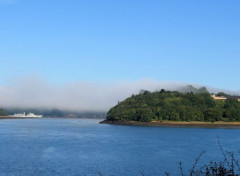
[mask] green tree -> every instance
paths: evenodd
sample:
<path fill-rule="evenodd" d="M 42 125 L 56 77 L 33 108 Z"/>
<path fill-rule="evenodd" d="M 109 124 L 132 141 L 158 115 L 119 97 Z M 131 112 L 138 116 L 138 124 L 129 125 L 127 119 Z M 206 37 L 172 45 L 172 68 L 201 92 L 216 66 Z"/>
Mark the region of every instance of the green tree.
<path fill-rule="evenodd" d="M 234 121 L 240 121 L 240 103 L 233 97 L 225 101 L 218 101 L 214 100 L 204 87 L 199 89 L 192 87 L 188 88 L 195 91 L 193 92 L 182 93 L 175 91 L 170 91 L 162 90 L 157 92 L 141 91 L 140 94 L 132 96 L 121 102 L 109 110 L 107 116 L 108 120 L 135 121 L 141 121 L 146 122 L 156 120 L 193 121 L 218 121 L 222 120 L 227 121 L 229 120 Z"/>

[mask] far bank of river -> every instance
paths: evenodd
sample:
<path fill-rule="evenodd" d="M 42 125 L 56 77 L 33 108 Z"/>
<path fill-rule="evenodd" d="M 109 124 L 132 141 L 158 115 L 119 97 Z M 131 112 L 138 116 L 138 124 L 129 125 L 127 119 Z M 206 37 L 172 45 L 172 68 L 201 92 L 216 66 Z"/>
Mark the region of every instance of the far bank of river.
<path fill-rule="evenodd" d="M 7 116 L 0 116 L 0 120 L 3 119 L 13 119 L 11 120 L 18 119 L 40 119 L 42 118 L 30 117 L 21 117 Z"/>
<path fill-rule="evenodd" d="M 128 121 L 115 121 L 103 120 L 105 121 L 101 121 L 100 124 L 104 124 L 119 125 L 139 126 L 152 126 L 165 127 L 163 126 L 170 127 L 187 127 L 212 128 L 240 128 L 240 122 L 225 122 L 221 121 L 215 122 L 207 122 L 193 121 L 189 122 L 185 121 L 158 121 L 146 122 Z"/>

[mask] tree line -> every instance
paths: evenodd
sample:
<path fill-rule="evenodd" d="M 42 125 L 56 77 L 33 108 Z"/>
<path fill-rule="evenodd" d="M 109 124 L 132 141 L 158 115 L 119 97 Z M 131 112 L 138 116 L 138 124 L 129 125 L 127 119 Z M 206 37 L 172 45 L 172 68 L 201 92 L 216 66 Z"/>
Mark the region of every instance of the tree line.
<path fill-rule="evenodd" d="M 152 92 L 146 91 L 142 91 L 137 95 L 133 95 L 125 100 L 119 103 L 114 107 L 109 110 L 107 114 L 107 120 L 118 121 L 135 121 L 148 122 L 156 120 L 159 121 L 165 120 L 174 121 L 212 121 L 210 122 L 219 121 L 240 121 L 240 102 L 235 98 L 230 98 L 224 101 L 220 100 L 214 100 L 209 93 L 205 87 L 203 87 L 191 92 L 181 93 L 177 91 L 167 91 L 163 89 L 160 91 Z M 228 97 L 232 97 L 229 94 Z"/>

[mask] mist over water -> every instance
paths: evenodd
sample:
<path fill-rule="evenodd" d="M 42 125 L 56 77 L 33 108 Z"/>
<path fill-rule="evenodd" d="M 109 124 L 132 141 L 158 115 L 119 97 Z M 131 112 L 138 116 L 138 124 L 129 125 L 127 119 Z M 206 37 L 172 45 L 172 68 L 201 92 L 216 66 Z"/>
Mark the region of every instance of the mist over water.
<path fill-rule="evenodd" d="M 0 86 L 0 106 L 11 108 L 45 108 L 49 109 L 54 108 L 65 110 L 80 111 L 107 111 L 111 107 L 133 94 L 137 94 L 142 89 L 153 91 L 163 88 L 168 89 L 172 89 L 186 84 L 182 83 L 159 82 L 152 80 L 144 80 L 132 82 L 128 81 L 105 83 L 83 82 L 80 81 L 67 84 L 60 85 L 56 85 L 48 82 L 41 79 L 35 78 L 28 78 L 26 79 L 22 79 L 12 83 L 6 86 Z"/>
<path fill-rule="evenodd" d="M 174 82 L 161 82 L 149 79 L 134 81 L 104 82 L 90 82 L 78 81 L 70 83 L 62 84 L 58 85 L 44 80 L 36 77 L 29 77 L 27 78 L 17 79 L 6 85 L 0 85 L 0 107 L 13 108 L 18 108 L 59 109 L 64 110 L 81 112 L 88 111 L 107 111 L 111 107 L 117 104 L 117 102 L 125 99 L 133 94 L 138 94 L 141 89 L 150 91 L 154 91 L 162 89 L 173 90 L 177 90 L 181 87 L 188 85 L 190 83 Z M 213 89 L 213 88 L 207 88 L 212 92 L 217 92 L 222 90 Z M 194 86 L 199 87 L 201 85 L 194 84 L 190 84 Z"/>

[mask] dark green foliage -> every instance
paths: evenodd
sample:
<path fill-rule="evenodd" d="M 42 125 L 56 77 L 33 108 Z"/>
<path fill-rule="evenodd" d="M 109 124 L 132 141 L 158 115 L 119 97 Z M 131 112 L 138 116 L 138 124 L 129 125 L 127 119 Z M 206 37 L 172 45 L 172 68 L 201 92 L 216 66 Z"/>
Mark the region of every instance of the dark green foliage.
<path fill-rule="evenodd" d="M 0 116 L 7 116 L 8 114 L 4 109 L 0 108 Z"/>
<path fill-rule="evenodd" d="M 229 95 L 223 92 L 220 92 L 216 95 L 218 96 L 222 97 L 220 96 L 228 97 Z"/>
<path fill-rule="evenodd" d="M 189 87 L 197 93 L 190 92 L 186 93 L 182 93 L 175 91 L 166 91 L 162 89 L 161 91 L 152 93 L 147 91 L 142 90 L 139 95 L 133 95 L 129 98 L 110 109 L 107 115 L 107 120 L 132 121 L 139 121 L 146 122 L 155 120 L 162 121 L 160 120 L 183 121 L 212 121 L 210 122 L 219 121 L 240 121 L 240 103 L 235 99 L 229 99 L 225 101 L 215 101 L 207 91 L 205 87 L 198 89 L 193 87 Z"/>

